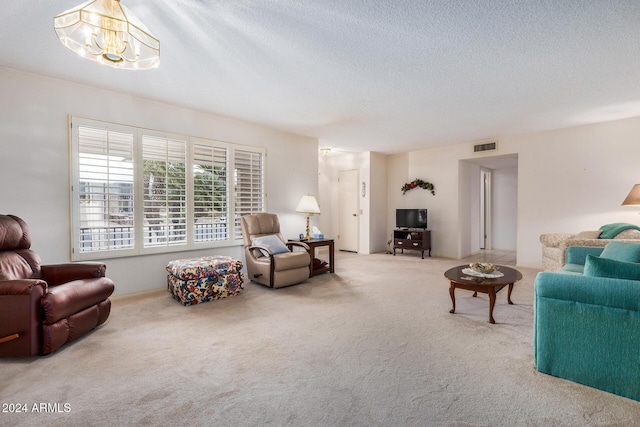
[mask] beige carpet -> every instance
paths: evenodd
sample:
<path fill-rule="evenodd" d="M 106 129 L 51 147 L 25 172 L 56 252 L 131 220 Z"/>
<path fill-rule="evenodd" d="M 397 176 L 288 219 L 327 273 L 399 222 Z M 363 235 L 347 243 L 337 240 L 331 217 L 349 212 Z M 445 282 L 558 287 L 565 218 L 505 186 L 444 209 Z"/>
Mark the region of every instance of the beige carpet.
<path fill-rule="evenodd" d="M 336 274 L 318 276 L 299 286 L 273 290 L 248 282 L 242 295 L 187 308 L 174 301 L 165 290 L 115 298 L 110 319 L 103 327 L 52 355 L 31 359 L 4 359 L 0 361 L 0 402 L 26 404 L 28 413 L 0 413 L 0 425 L 125 426 L 138 425 L 251 426 L 640 426 L 640 403 L 536 372 L 533 366 L 532 349 L 533 283 L 537 270 L 521 269 L 525 278 L 514 288 L 512 307 L 506 304 L 506 290 L 499 293 L 494 314 L 497 324 L 488 324 L 488 300 L 485 294 L 474 299 L 468 291 L 457 291 L 457 314 L 450 314 L 451 302 L 443 272 L 460 261 L 377 254 L 339 257 Z M 33 413 L 33 404 L 45 403 L 61 412 Z"/>

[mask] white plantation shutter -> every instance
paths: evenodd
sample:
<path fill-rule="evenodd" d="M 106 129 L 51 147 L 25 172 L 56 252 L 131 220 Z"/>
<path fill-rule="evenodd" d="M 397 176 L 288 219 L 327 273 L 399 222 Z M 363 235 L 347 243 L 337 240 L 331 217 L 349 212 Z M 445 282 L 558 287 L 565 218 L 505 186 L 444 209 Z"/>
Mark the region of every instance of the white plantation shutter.
<path fill-rule="evenodd" d="M 183 244 L 187 243 L 187 204 L 186 183 L 187 145 L 185 140 L 173 139 L 145 134 L 142 138 L 142 149 L 144 196 L 143 200 L 144 222 L 143 232 L 144 240 L 144 247 L 153 247 Z"/>
<path fill-rule="evenodd" d="M 264 177 L 265 173 L 265 150 L 223 142 L 173 134 L 80 118 L 70 117 L 71 163 L 72 260 L 77 261 L 156 253 L 162 253 L 237 245 L 242 236 L 239 219 L 242 215 L 264 211 L 266 201 Z"/>
<path fill-rule="evenodd" d="M 229 232 L 228 227 L 229 208 L 228 199 L 228 176 L 227 171 L 228 151 L 226 147 L 216 146 L 214 142 L 197 141 L 193 143 L 193 156 L 192 160 L 193 180 L 194 210 L 193 223 L 194 241 L 198 243 L 222 240 L 227 240 Z"/>
<path fill-rule="evenodd" d="M 134 140 L 134 132 L 130 132 L 96 128 L 82 125 L 77 127 L 77 150 L 75 151 L 78 180 L 75 187 L 74 195 L 76 199 L 75 210 L 78 227 L 74 231 L 73 253 L 87 253 L 99 251 L 133 249 L 135 244 L 134 221 L 134 166 L 133 162 Z"/>
<path fill-rule="evenodd" d="M 264 172 L 264 153 L 260 151 L 253 151 L 236 149 L 234 159 L 235 189 L 235 235 L 236 239 L 242 239 L 242 234 L 240 220 L 241 216 L 264 211 L 265 207 Z"/>

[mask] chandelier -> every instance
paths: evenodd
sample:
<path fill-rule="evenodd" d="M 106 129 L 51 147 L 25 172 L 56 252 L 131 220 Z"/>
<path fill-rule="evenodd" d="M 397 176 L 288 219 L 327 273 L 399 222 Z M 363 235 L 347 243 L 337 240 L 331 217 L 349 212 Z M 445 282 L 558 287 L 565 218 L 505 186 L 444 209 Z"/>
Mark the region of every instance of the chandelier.
<path fill-rule="evenodd" d="M 155 68 L 159 65 L 160 42 L 150 32 L 131 12 L 128 8 L 120 4 L 120 0 L 91 0 L 64 12 L 54 17 L 54 28 L 58 37 L 63 45 L 83 57 L 114 68 L 139 70 Z"/>

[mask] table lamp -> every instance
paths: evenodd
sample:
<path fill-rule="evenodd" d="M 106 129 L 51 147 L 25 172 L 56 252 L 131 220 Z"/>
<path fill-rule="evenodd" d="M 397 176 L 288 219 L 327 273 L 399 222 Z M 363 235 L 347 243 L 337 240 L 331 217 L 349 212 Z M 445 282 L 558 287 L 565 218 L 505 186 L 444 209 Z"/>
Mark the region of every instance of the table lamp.
<path fill-rule="evenodd" d="M 296 212 L 306 213 L 306 230 L 305 239 L 310 241 L 310 217 L 314 214 L 320 214 L 319 206 L 314 196 L 310 195 L 304 195 L 301 199 L 296 208 Z"/>
<path fill-rule="evenodd" d="M 640 184 L 635 184 L 625 199 L 622 203 L 623 206 L 635 206 L 640 205 Z"/>

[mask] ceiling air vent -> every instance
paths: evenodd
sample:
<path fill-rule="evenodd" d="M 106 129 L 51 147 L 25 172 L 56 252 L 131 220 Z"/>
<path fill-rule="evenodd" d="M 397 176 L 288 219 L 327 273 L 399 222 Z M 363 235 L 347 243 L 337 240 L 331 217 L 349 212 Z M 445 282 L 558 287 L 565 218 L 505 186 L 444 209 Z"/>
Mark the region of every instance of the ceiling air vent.
<path fill-rule="evenodd" d="M 479 152 L 495 150 L 497 149 L 497 143 L 495 142 L 488 142 L 490 143 L 486 143 L 474 145 L 474 152 Z"/>

